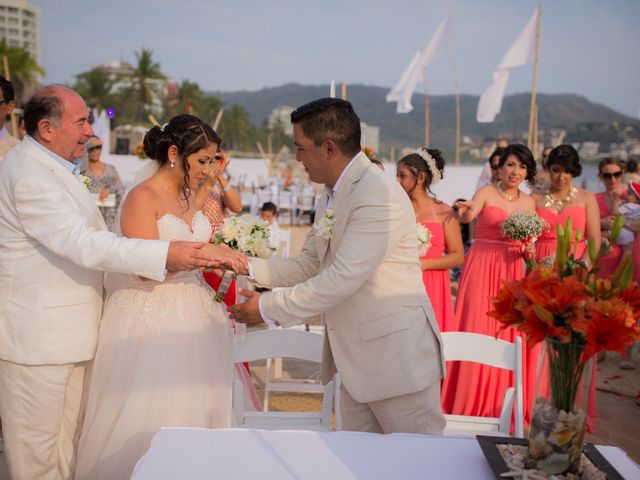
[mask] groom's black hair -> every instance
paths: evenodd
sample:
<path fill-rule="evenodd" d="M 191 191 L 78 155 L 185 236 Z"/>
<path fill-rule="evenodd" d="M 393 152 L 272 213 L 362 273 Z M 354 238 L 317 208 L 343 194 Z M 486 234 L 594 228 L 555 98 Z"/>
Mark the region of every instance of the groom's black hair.
<path fill-rule="evenodd" d="M 300 125 L 305 136 L 313 140 L 315 145 L 319 146 L 324 140 L 331 139 L 346 156 L 353 156 L 360 151 L 361 132 L 360 121 L 350 102 L 336 98 L 322 98 L 303 105 L 299 107 L 291 113 L 291 123 Z"/>

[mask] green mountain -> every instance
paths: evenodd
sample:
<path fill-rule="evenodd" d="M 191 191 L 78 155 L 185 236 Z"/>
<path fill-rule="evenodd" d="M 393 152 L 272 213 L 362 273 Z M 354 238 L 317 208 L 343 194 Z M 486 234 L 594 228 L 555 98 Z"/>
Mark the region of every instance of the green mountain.
<path fill-rule="evenodd" d="M 557 128 L 567 130 L 566 142 L 576 142 L 590 140 L 605 143 L 620 141 L 625 134 L 640 138 L 640 120 L 631 118 L 602 105 L 591 102 L 583 96 L 572 94 L 538 94 L 539 132 Z M 380 128 L 381 149 L 393 145 L 398 147 L 422 145 L 424 136 L 424 95 L 416 93 L 413 97 L 414 110 L 408 114 L 396 114 L 396 103 L 387 103 L 385 98 L 389 88 L 363 85 L 348 85 L 348 95 L 362 121 Z M 477 140 L 492 139 L 502 136 L 512 139 L 518 138 L 518 132 L 526 132 L 528 128 L 530 97 L 529 92 L 505 96 L 501 112 L 494 123 L 480 124 L 475 119 L 479 96 L 473 95 L 460 95 L 462 134 Z M 268 118 L 273 108 L 283 105 L 294 106 L 328 95 L 329 85 L 308 86 L 296 84 L 286 84 L 278 87 L 265 88 L 258 91 L 214 92 L 226 105 L 238 104 L 247 110 L 253 123 L 258 126 Z M 434 95 L 430 97 L 431 146 L 449 150 L 454 146 L 455 119 L 454 95 Z"/>

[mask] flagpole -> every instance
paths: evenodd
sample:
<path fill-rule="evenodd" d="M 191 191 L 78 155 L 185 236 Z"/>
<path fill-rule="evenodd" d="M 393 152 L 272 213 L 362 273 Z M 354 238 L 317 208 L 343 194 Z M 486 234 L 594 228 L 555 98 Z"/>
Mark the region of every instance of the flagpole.
<path fill-rule="evenodd" d="M 453 24 L 451 30 L 451 40 L 452 62 L 454 78 L 454 87 L 455 109 L 456 122 L 455 141 L 455 165 L 460 166 L 460 151 L 461 129 L 461 123 L 460 100 L 459 92 L 458 75 L 456 58 L 455 45 L 453 39 Z"/>
<path fill-rule="evenodd" d="M 341 85 L 341 99 L 343 100 L 347 100 L 347 86 L 346 82 L 343 81 Z"/>
<path fill-rule="evenodd" d="M 538 14 L 536 30 L 535 50 L 534 57 L 534 69 L 530 108 L 530 113 L 528 135 L 528 145 L 529 149 L 533 148 L 534 141 L 533 137 L 534 133 L 534 119 L 536 104 L 536 88 L 538 73 L 539 56 L 540 32 L 542 9 L 541 3 L 537 6 L 539 10 Z M 533 155 L 536 155 L 535 151 Z"/>
<path fill-rule="evenodd" d="M 537 159 L 538 151 L 538 107 L 537 102 L 534 107 L 534 112 L 533 135 L 533 146 L 532 150 L 534 158 L 535 159 Z"/>
<path fill-rule="evenodd" d="M 430 109 L 428 89 L 427 70 L 426 67 L 423 75 L 424 93 L 425 115 L 425 141 L 424 146 L 429 148 L 430 142 Z"/>

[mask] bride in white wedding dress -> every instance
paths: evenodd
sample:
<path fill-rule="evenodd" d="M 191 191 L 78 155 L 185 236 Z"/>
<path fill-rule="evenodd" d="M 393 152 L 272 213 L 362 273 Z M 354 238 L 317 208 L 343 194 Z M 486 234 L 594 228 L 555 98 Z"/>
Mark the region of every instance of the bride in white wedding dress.
<path fill-rule="evenodd" d="M 148 448 L 153 435 L 163 426 L 229 427 L 232 423 L 231 388 L 232 384 L 231 335 L 229 322 L 220 304 L 213 301 L 210 289 L 198 270 L 177 274 L 169 273 L 164 283 L 131 277 L 125 287 L 114 292 L 107 302 L 102 318 L 97 351 L 90 380 L 86 414 L 78 448 L 77 479 L 109 480 L 130 478 L 136 462 Z M 208 242 L 211 234 L 210 224 L 191 192 L 203 181 L 221 142 L 217 134 L 197 117 L 182 115 L 174 118 L 162 128 L 154 127 L 145 135 L 144 146 L 147 155 L 158 162 L 159 167 L 155 174 L 135 187 L 126 198 L 121 215 L 122 234 L 129 237 Z M 225 254 L 234 257 L 238 265 L 245 260 L 238 254 L 226 249 Z M 205 248 L 221 248 L 209 244 Z"/>

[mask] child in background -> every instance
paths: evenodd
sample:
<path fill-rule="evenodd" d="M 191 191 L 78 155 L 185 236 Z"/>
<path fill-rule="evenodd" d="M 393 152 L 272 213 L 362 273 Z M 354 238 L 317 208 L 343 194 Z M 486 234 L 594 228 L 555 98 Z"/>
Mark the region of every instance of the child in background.
<path fill-rule="evenodd" d="M 640 183 L 636 182 L 631 182 L 628 187 L 625 203 L 619 206 L 619 211 L 623 216 L 626 223 L 635 220 L 640 220 Z M 635 236 L 634 232 L 627 227 L 623 227 L 617 240 L 618 245 L 620 245 L 623 251 L 623 257 L 632 254 L 633 245 Z"/>

